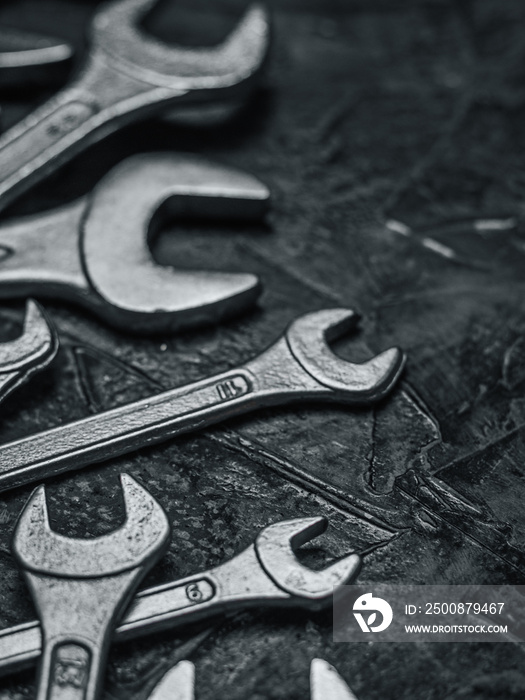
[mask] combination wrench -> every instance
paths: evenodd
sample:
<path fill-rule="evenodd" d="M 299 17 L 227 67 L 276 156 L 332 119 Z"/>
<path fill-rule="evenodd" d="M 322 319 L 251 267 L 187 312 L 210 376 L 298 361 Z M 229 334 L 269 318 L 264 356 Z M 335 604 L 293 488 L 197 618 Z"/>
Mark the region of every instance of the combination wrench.
<path fill-rule="evenodd" d="M 186 327 L 218 321 L 244 309 L 255 301 L 261 290 L 259 279 L 253 274 L 190 270 L 186 271 L 156 264 L 148 246 L 165 219 L 198 213 L 200 217 L 245 220 L 262 218 L 268 206 L 269 191 L 258 179 L 243 172 L 195 157 L 170 153 L 137 154 L 123 161 L 102 178 L 90 195 L 57 209 L 6 222 L 0 226 L 0 245 L 11 252 L 0 263 L 0 298 L 14 298 L 29 295 L 65 299 L 84 306 L 108 323 L 129 332 L 171 332 Z"/>
<path fill-rule="evenodd" d="M 39 666 L 37 700 L 95 700 L 100 692 L 107 654 L 113 629 L 140 582 L 164 552 L 169 542 L 170 528 L 165 512 L 150 494 L 127 474 L 120 474 L 126 510 L 126 520 L 122 527 L 105 536 L 89 539 L 72 539 L 52 531 L 49 525 L 44 486 L 38 487 L 30 498 L 18 520 L 13 537 L 12 549 L 29 588 L 42 625 L 43 647 Z"/>
<path fill-rule="evenodd" d="M 0 446 L 0 491 L 106 460 L 193 430 L 201 430 L 220 421 L 258 409 L 307 399 L 352 404 L 370 404 L 384 398 L 397 382 L 404 365 L 404 355 L 397 347 L 390 348 L 362 364 L 349 363 L 333 354 L 325 340 L 332 340 L 356 325 L 359 316 L 352 310 L 336 308 L 306 314 L 293 321 L 283 336 L 259 356 L 239 367 L 201 381 L 174 389 Z"/>
<path fill-rule="evenodd" d="M 243 609 L 280 606 L 311 610 L 319 610 L 331 604 L 335 590 L 352 581 L 358 575 L 362 561 L 357 553 L 350 554 L 321 571 L 314 571 L 301 564 L 295 556 L 295 550 L 325 530 L 328 521 L 323 516 L 293 519 L 272 524 L 260 531 L 254 543 L 232 559 L 207 571 L 139 592 L 114 631 L 114 641 L 119 642 L 171 629 L 220 614 L 233 614 Z M 42 633 L 38 621 L 33 621 L 0 631 L 0 674 L 5 675 L 36 663 L 42 652 Z"/>
<path fill-rule="evenodd" d="M 223 43 L 210 49 L 187 49 L 165 45 L 144 33 L 137 25 L 158 0 L 114 0 L 95 9 L 89 33 L 89 53 L 77 75 L 69 85 L 0 137 L 0 209 L 4 208 L 17 197 L 95 141 L 137 119 L 181 105 L 206 103 L 211 101 L 237 99 L 250 90 L 263 65 L 269 46 L 269 24 L 266 12 L 258 4 L 250 7 L 235 29 Z"/>

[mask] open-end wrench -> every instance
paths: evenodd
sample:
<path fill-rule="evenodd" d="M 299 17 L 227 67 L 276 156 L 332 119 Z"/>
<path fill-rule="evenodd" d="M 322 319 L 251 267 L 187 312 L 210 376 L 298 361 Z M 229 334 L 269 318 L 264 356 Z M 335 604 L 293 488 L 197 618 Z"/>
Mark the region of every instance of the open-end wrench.
<path fill-rule="evenodd" d="M 311 610 L 317 610 L 330 605 L 335 591 L 341 586 L 352 581 L 360 571 L 361 557 L 355 553 L 347 556 L 322 571 L 314 571 L 300 564 L 294 553 L 295 549 L 325 531 L 327 520 L 322 517 L 310 517 L 278 522 L 263 529 L 253 544 L 232 559 L 207 571 L 139 592 L 115 630 L 114 641 L 122 641 L 173 628 L 221 613 L 232 614 L 247 608 L 283 606 Z M 40 657 L 42 645 L 41 628 L 36 620 L 0 632 L 0 674 L 4 675 L 34 664 Z"/>
<path fill-rule="evenodd" d="M 169 153 L 152 153 L 130 157 L 111 170 L 99 183 L 90 195 L 61 208 L 9 222 L 0 227 L 0 245 L 11 253 L 0 261 L 0 299 L 31 295 L 64 298 L 85 306 L 109 323 L 129 331 L 144 332 L 173 331 L 185 327 L 218 321 L 245 308 L 255 301 L 261 289 L 258 278 L 253 274 L 190 270 L 186 271 L 156 264 L 148 246 L 163 220 L 169 217 L 198 213 L 200 217 L 239 219 L 244 220 L 261 218 L 267 209 L 270 192 L 258 179 L 243 172 L 194 157 Z"/>
<path fill-rule="evenodd" d="M 56 355 L 58 348 L 58 338 L 53 325 L 41 307 L 34 300 L 28 300 L 26 306 L 26 312 L 23 331 L 21 336 L 12 341 L 0 344 L 0 403 L 11 393 L 25 383 L 34 375 L 49 365 Z"/>
<path fill-rule="evenodd" d="M 195 671 L 194 666 L 190 661 L 184 660 L 174 666 L 165 673 L 148 696 L 148 700 L 195 700 Z M 310 668 L 310 678 L 311 700 L 357 700 L 357 698 L 337 672 L 335 668 L 322 659 L 317 658 L 312 660 Z"/>
<path fill-rule="evenodd" d="M 293 321 L 283 336 L 259 356 L 239 367 L 195 383 L 166 391 L 156 395 L 0 446 L 0 491 L 121 455 L 193 430 L 204 428 L 225 419 L 264 407 L 310 399 L 351 404 L 369 404 L 380 400 L 390 392 L 400 376 L 404 363 L 404 354 L 397 348 L 391 348 L 360 365 L 343 360 L 332 353 L 326 341 L 334 339 L 357 324 L 358 316 L 353 310 L 336 308 L 306 314 Z"/>
<path fill-rule="evenodd" d="M 13 87 L 18 88 L 29 83 L 35 86 L 52 83 L 64 76 L 73 54 L 73 49 L 68 43 L 61 40 L 39 35 L 2 25 L 0 29 L 0 87 Z"/>
<path fill-rule="evenodd" d="M 52 531 L 49 525 L 44 487 L 37 487 L 20 516 L 13 537 L 13 553 L 21 567 L 41 621 L 43 633 L 43 648 L 40 662 L 37 700 L 56 700 L 67 697 L 71 700 L 94 700 L 99 692 L 110 640 L 115 626 L 141 580 L 163 553 L 168 544 L 170 528 L 165 512 L 150 494 L 127 474 L 121 474 L 121 480 L 126 509 L 126 521 L 122 527 L 108 535 L 91 539 L 71 539 Z"/>
<path fill-rule="evenodd" d="M 156 0 L 115 0 L 95 10 L 90 31 L 90 50 L 82 68 L 71 84 L 0 137 L 0 209 L 4 207 L 19 195 L 94 141 L 136 119 L 178 104 L 231 98 L 250 89 L 264 61 L 269 44 L 269 23 L 265 12 L 258 4 L 251 7 L 228 38 L 219 46 L 209 49 L 188 49 L 166 46 L 151 37 L 147 37 L 137 26 L 142 17 L 156 4 Z"/>

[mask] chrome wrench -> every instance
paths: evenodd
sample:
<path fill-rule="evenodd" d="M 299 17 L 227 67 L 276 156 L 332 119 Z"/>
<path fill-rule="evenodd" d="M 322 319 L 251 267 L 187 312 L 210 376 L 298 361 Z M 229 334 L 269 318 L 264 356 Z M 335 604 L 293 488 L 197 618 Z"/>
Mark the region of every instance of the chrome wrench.
<path fill-rule="evenodd" d="M 232 559 L 207 571 L 176 581 L 139 592 L 115 630 L 114 641 L 123 641 L 174 628 L 219 614 L 232 614 L 247 608 L 281 606 L 312 610 L 318 610 L 331 604 L 334 591 L 357 576 L 361 565 L 361 556 L 350 554 L 322 571 L 314 571 L 300 564 L 293 553 L 297 548 L 323 532 L 328 524 L 323 516 L 282 521 L 268 526 L 261 531 L 253 544 Z M 42 650 L 42 635 L 39 622 L 33 621 L 0 632 L 0 676 L 29 666 L 38 661 Z"/>
<path fill-rule="evenodd" d="M 169 541 L 170 527 L 165 512 L 150 494 L 128 475 L 122 474 L 121 479 L 127 517 L 123 526 L 110 534 L 92 539 L 72 539 L 52 531 L 49 525 L 44 487 L 37 488 L 21 513 L 13 537 L 13 554 L 21 567 L 42 623 L 43 647 L 39 668 L 37 700 L 58 700 L 66 697 L 70 700 L 94 700 L 99 695 L 110 640 L 115 626 L 141 580 L 164 552 Z"/>
<path fill-rule="evenodd" d="M 404 354 L 397 348 L 391 348 L 360 365 L 343 360 L 332 353 L 326 341 L 334 339 L 357 324 L 358 315 L 350 309 L 330 309 L 307 314 L 296 319 L 279 340 L 256 358 L 237 368 L 204 380 L 168 391 L 0 446 L 0 491 L 112 458 L 193 430 L 202 429 L 223 420 L 260 408 L 309 399 L 350 404 L 371 404 L 381 399 L 389 393 L 399 378 L 404 364 Z"/>
<path fill-rule="evenodd" d="M 250 89 L 262 66 L 268 50 L 269 26 L 267 15 L 261 6 L 255 5 L 249 9 L 230 36 L 219 46 L 209 49 L 186 49 L 166 46 L 138 28 L 139 21 L 156 4 L 156 0 L 115 0 L 100 6 L 95 10 L 89 34 L 90 50 L 82 68 L 72 83 L 0 137 L 0 209 L 4 208 L 18 196 L 95 141 L 136 119 L 180 105 L 236 98 Z"/>
<path fill-rule="evenodd" d="M 0 261 L 0 299 L 31 295 L 65 299 L 86 307 L 108 323 L 125 330 L 145 333 L 176 330 L 209 322 L 216 322 L 244 309 L 255 301 L 261 290 L 259 279 L 254 274 L 175 269 L 155 263 L 148 245 L 164 219 L 198 212 L 202 217 L 248 220 L 262 218 L 268 206 L 269 191 L 258 179 L 243 172 L 192 156 L 169 153 L 139 154 L 124 160 L 103 177 L 90 195 L 60 208 L 7 222 L 0 226 L 0 245 L 11 253 Z"/>

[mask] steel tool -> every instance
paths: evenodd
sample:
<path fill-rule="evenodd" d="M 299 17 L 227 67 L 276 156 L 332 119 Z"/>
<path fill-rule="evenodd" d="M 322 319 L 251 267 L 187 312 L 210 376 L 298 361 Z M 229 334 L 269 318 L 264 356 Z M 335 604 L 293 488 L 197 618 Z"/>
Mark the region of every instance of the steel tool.
<path fill-rule="evenodd" d="M 328 664 L 324 659 L 317 658 L 312 660 L 310 668 L 310 678 L 311 700 L 358 700 L 354 694 L 332 665 Z"/>
<path fill-rule="evenodd" d="M 126 521 L 122 527 L 108 535 L 91 539 L 72 539 L 53 532 L 49 526 L 44 487 L 37 488 L 21 514 L 14 533 L 12 548 L 31 592 L 43 628 L 43 647 L 39 670 L 37 700 L 56 700 L 67 697 L 71 700 L 95 700 L 100 689 L 106 658 L 113 629 L 138 584 L 164 551 L 168 543 L 170 532 L 168 520 L 162 508 L 149 493 L 127 474 L 121 474 L 121 480 L 126 509 Z"/>
<path fill-rule="evenodd" d="M 136 26 L 146 13 L 156 4 L 156 0 L 115 0 L 95 10 L 89 34 L 90 50 L 82 68 L 70 85 L 7 132 L 0 139 L 0 209 L 94 141 L 136 119 L 145 117 L 157 111 L 188 103 L 237 98 L 251 88 L 262 66 L 268 49 L 269 25 L 266 11 L 258 4 L 251 7 L 228 38 L 219 46 L 209 49 L 187 49 L 165 45 L 146 35 Z"/>
<path fill-rule="evenodd" d="M 362 364 L 351 363 L 335 356 L 326 343 L 356 325 L 359 316 L 353 310 L 336 308 L 307 314 L 293 321 L 283 336 L 259 356 L 239 367 L 195 383 L 166 391 L 156 395 L 0 446 L 0 491 L 109 459 L 190 431 L 204 428 L 218 422 L 259 408 L 310 399 L 351 404 L 371 404 L 385 397 L 391 390 L 400 376 L 404 363 L 404 354 L 397 348 L 391 348 Z"/>
<path fill-rule="evenodd" d="M 110 324 L 134 332 L 173 331 L 181 328 L 219 320 L 243 309 L 254 302 L 260 292 L 259 280 L 254 274 L 180 270 L 157 264 L 152 257 L 149 244 L 163 220 L 170 217 L 197 213 L 202 217 L 240 219 L 256 219 L 263 216 L 269 202 L 269 191 L 261 182 L 246 173 L 190 156 L 166 153 L 136 155 L 123 161 L 104 177 L 89 196 L 55 210 L 9 222 L 0 227 L 0 245 L 9 250 L 11 254 L 0 261 L 0 297 L 11 298 L 29 294 L 64 298 L 87 307 Z"/>
<path fill-rule="evenodd" d="M 0 403 L 4 400 L 8 395 L 50 364 L 58 350 L 58 338 L 54 327 L 44 311 L 34 300 L 27 300 L 23 334 L 15 340 L 0 344 Z"/>
<path fill-rule="evenodd" d="M 192 662 L 184 660 L 174 666 L 165 673 L 148 696 L 148 700 L 195 700 L 195 669 Z M 311 662 L 310 675 L 311 700 L 358 700 L 338 673 L 335 668 L 322 659 L 316 658 Z"/>
<path fill-rule="evenodd" d="M 38 86 L 55 82 L 64 76 L 73 55 L 73 49 L 68 43 L 61 40 L 35 34 L 10 27 L 0 25 L 0 87 L 19 87 L 28 83 Z"/>
<path fill-rule="evenodd" d="M 293 553 L 297 548 L 323 532 L 328 524 L 324 517 L 310 517 L 278 522 L 263 529 L 253 544 L 229 561 L 207 571 L 170 583 L 145 590 L 137 594 L 132 604 L 115 630 L 114 641 L 122 641 L 173 628 L 221 613 L 232 614 L 245 608 L 282 606 L 305 609 L 317 610 L 331 604 L 334 591 L 357 576 L 361 563 L 361 556 L 352 553 L 322 571 L 313 571 L 300 564 Z M 41 653 L 41 631 L 38 621 L 33 621 L 0 632 L 0 674 L 6 674 L 28 666 L 37 661 Z"/>

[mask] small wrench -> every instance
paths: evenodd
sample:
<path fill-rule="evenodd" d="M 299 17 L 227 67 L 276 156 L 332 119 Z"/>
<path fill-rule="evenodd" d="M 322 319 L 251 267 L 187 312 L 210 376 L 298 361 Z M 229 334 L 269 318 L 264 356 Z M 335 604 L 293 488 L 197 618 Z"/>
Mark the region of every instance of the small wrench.
<path fill-rule="evenodd" d="M 237 368 L 195 383 L 166 391 L 156 395 L 0 446 L 0 491 L 112 458 L 193 430 L 202 429 L 219 421 L 260 408 L 309 399 L 352 404 L 371 404 L 381 399 L 389 393 L 397 381 L 404 365 L 404 354 L 397 348 L 391 348 L 362 364 L 355 364 L 341 359 L 332 353 L 325 340 L 334 339 L 357 324 L 358 316 L 353 310 L 336 308 L 307 314 L 294 320 L 283 336 L 258 357 Z"/>
<path fill-rule="evenodd" d="M 99 183 L 90 195 L 58 209 L 9 222 L 0 227 L 0 245 L 11 253 L 0 262 L 0 299 L 32 295 L 64 298 L 87 307 L 107 322 L 128 331 L 143 332 L 171 331 L 208 322 L 215 322 L 252 304 L 260 293 L 259 279 L 254 274 L 178 270 L 155 263 L 148 246 L 159 226 L 167 217 L 188 214 L 214 218 L 257 219 L 263 216 L 269 200 L 269 191 L 259 180 L 245 173 L 194 157 L 169 153 L 153 153 L 130 157 L 111 170 Z"/>
<path fill-rule="evenodd" d="M 126 521 L 122 527 L 108 535 L 91 539 L 71 539 L 52 531 L 49 525 L 44 487 L 37 487 L 18 519 L 13 538 L 13 553 L 22 570 L 41 620 L 43 632 L 43 649 L 39 669 L 37 700 L 57 700 L 64 697 L 81 700 L 94 700 L 100 691 L 105 662 L 113 629 L 141 580 L 166 549 L 171 531 L 165 512 L 150 494 L 128 475 L 120 474 L 126 509 Z"/>
<path fill-rule="evenodd" d="M 65 76 L 65 70 L 69 67 L 73 53 L 72 47 L 66 42 L 49 37 L 39 35 L 5 26 L 0 26 L 0 87 L 12 87 L 19 88 L 28 84 L 39 87 L 45 84 L 53 83 Z"/>
<path fill-rule="evenodd" d="M 147 700 L 195 700 L 195 671 L 193 663 L 184 659 L 167 671 L 162 677 L 149 695 Z M 357 700 L 357 698 L 337 672 L 335 668 L 322 659 L 317 658 L 312 660 L 310 668 L 310 676 L 311 700 Z"/>
<path fill-rule="evenodd" d="M 226 40 L 218 46 L 210 49 L 188 49 L 165 46 L 136 27 L 145 14 L 156 4 L 156 0 L 117 0 L 102 5 L 95 11 L 89 32 L 90 50 L 82 68 L 71 84 L 0 137 L 0 209 L 92 143 L 134 120 L 177 105 L 236 97 L 250 89 L 264 62 L 269 45 L 269 24 L 266 12 L 258 5 L 252 6 Z"/>
<path fill-rule="evenodd" d="M 22 336 L 13 341 L 0 344 L 0 403 L 16 389 L 27 382 L 34 375 L 47 367 L 54 358 L 58 350 L 58 338 L 54 327 L 42 308 L 34 300 L 27 300 L 26 311 Z"/>
<path fill-rule="evenodd" d="M 356 578 L 361 565 L 361 557 L 354 552 L 321 571 L 313 571 L 300 564 L 293 553 L 297 548 L 323 532 L 328 524 L 325 517 L 310 517 L 282 521 L 268 526 L 261 531 L 253 544 L 232 559 L 210 570 L 176 581 L 139 592 L 115 631 L 114 640 L 119 642 L 170 629 L 221 613 L 230 615 L 246 608 L 282 606 L 313 610 L 318 610 L 331 604 L 334 590 Z M 39 660 L 42 644 L 41 630 L 37 620 L 0 631 L 0 675 L 20 670 Z"/>

